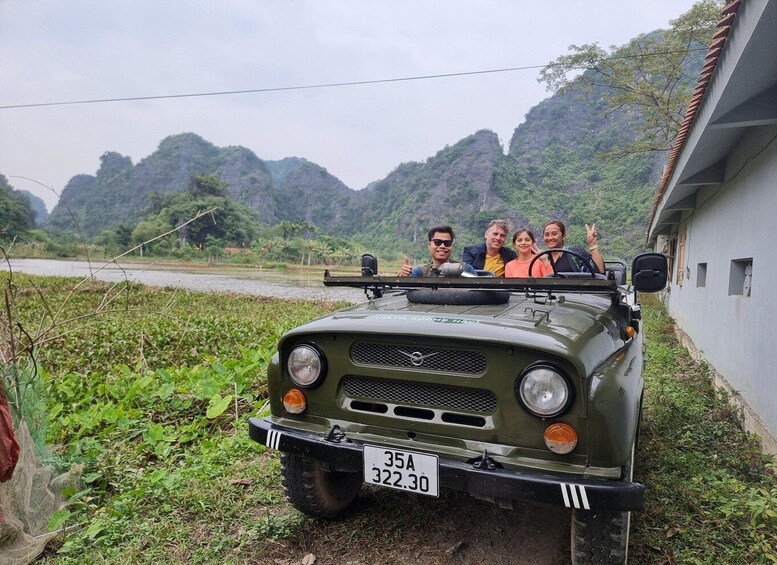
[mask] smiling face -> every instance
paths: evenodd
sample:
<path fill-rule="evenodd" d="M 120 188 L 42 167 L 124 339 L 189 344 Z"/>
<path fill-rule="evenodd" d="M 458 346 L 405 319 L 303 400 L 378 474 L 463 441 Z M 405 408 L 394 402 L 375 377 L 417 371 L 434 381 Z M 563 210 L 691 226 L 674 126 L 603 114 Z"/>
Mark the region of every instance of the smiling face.
<path fill-rule="evenodd" d="M 513 244 L 517 252 L 522 256 L 532 255 L 532 247 L 536 241 L 529 230 L 520 230 L 513 236 Z"/>
<path fill-rule="evenodd" d="M 441 232 L 434 232 L 431 239 L 428 243 L 431 257 L 434 265 L 437 266 L 448 261 L 452 251 L 452 245 L 453 239 L 449 233 Z"/>
<path fill-rule="evenodd" d="M 504 245 L 507 235 L 507 231 L 502 227 L 498 225 L 493 225 L 485 232 L 486 248 L 487 255 L 496 255 Z"/>
<path fill-rule="evenodd" d="M 565 234 L 560 225 L 556 223 L 550 223 L 544 227 L 543 238 L 546 245 L 549 249 L 556 248 L 560 248 L 564 247 L 564 240 Z"/>

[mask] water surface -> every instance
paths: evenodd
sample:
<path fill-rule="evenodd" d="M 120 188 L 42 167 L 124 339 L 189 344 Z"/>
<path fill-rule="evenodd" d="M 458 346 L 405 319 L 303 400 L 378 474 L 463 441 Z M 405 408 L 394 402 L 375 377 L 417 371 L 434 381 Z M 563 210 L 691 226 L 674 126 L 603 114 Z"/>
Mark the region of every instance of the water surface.
<path fill-rule="evenodd" d="M 180 271 L 168 265 L 156 265 L 133 263 L 106 264 L 99 261 L 90 262 L 85 261 L 40 259 L 10 259 L 10 269 L 14 271 L 37 275 L 85 278 L 91 276 L 95 279 L 110 282 L 131 281 L 159 287 L 171 287 L 210 292 L 226 292 L 273 297 L 318 300 L 342 300 L 356 303 L 366 300 L 363 290 L 337 287 L 324 287 L 323 282 L 323 271 L 318 274 L 288 273 L 249 268 L 233 269 L 203 266 L 199 272 Z M 7 271 L 9 265 L 4 262 L 1 267 Z"/>

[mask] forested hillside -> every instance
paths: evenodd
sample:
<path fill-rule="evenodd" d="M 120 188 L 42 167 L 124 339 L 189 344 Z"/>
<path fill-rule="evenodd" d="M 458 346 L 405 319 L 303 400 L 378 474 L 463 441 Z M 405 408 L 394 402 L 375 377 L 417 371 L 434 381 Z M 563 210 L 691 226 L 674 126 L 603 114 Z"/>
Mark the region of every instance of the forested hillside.
<path fill-rule="evenodd" d="M 26 190 L 20 190 L 19 192 L 27 197 L 30 202 L 35 215 L 35 225 L 42 225 L 47 219 L 49 214 L 46 206 L 43 200 L 37 196 Z"/>
<path fill-rule="evenodd" d="M 582 244 L 585 223 L 596 223 L 605 257 L 627 259 L 642 248 L 646 219 L 675 123 L 682 114 L 717 16 L 715 2 L 704 3 L 676 21 L 671 30 L 642 35 L 608 54 L 594 45 L 577 47 L 544 70 L 541 77 L 556 93 L 530 110 L 515 130 L 508 147 L 502 147 L 495 132 L 480 130 L 423 161 L 399 164 L 388 176 L 358 191 L 345 185 L 321 166 L 298 157 L 266 162 L 245 147 L 218 147 L 190 132 L 164 138 L 155 152 L 135 165 L 129 157 L 106 151 L 96 175 L 78 175 L 69 182 L 46 224 L 48 231 L 74 233 L 89 239 L 120 229 L 127 233 L 159 211 L 155 206 L 166 195 L 186 192 L 200 175 L 214 176 L 224 184 L 227 198 L 251 210 L 258 224 L 247 231 L 282 238 L 281 243 L 210 240 L 211 245 L 245 245 L 263 249 L 285 247 L 290 233 L 305 239 L 328 237 L 323 246 L 333 247 L 333 237 L 385 256 L 424 255 L 425 231 L 433 224 L 451 224 L 459 235 L 459 246 L 480 241 L 487 222 L 496 217 L 507 218 L 515 227 L 528 226 L 539 232 L 549 218 L 563 219 L 569 226 L 568 244 Z M 567 73 L 582 67 L 590 70 L 570 80 Z M 649 51 L 663 56 L 646 58 Z"/>
<path fill-rule="evenodd" d="M 157 151 L 134 166 L 129 158 L 110 151 L 101 156 L 101 166 L 96 175 L 78 175 L 71 180 L 46 224 L 49 230 L 77 231 L 90 238 L 124 223 L 133 227 L 153 213 L 154 196 L 184 192 L 196 175 L 203 173 L 219 177 L 226 185 L 228 194 L 238 203 L 256 211 L 260 223 L 271 226 L 283 221 L 306 222 L 325 234 L 353 239 L 367 248 L 387 252 L 412 253 L 421 247 L 428 226 L 447 222 L 457 228 L 461 240 L 476 241 L 492 217 L 507 217 L 515 226 L 530 225 L 538 229 L 548 216 L 570 221 L 573 235 L 588 221 L 600 222 L 605 247 L 611 244 L 620 256 L 629 255 L 639 244 L 652 188 L 648 181 L 655 172 L 655 159 L 644 157 L 613 163 L 602 162 L 595 152 L 606 144 L 596 136 L 615 144 L 623 141 L 625 133 L 612 134 L 600 125 L 581 122 L 586 112 L 575 113 L 567 100 L 554 97 L 532 110 L 514 135 L 509 154 L 505 155 L 496 134 L 484 129 L 443 150 L 422 163 L 403 163 L 386 177 L 359 191 L 350 189 L 320 166 L 300 158 L 264 162 L 245 147 L 218 148 L 191 132 L 163 139 Z M 585 136 L 570 135 L 576 128 L 587 132 Z"/>
<path fill-rule="evenodd" d="M 497 179 L 497 190 L 507 195 L 509 203 L 524 214 L 531 225 L 540 226 L 548 217 L 559 218 L 568 223 L 571 241 L 583 241 L 585 223 L 595 222 L 608 255 L 623 258 L 631 256 L 640 248 L 644 240 L 645 222 L 663 161 L 663 153 L 630 154 L 614 158 L 612 152 L 634 140 L 639 116 L 627 110 L 609 112 L 604 103 L 606 93 L 583 97 L 573 91 L 566 91 L 545 100 L 527 114 L 526 121 L 515 130 L 508 155 Z M 550 129 L 546 124 L 558 124 Z M 519 186 L 522 190 L 510 190 Z"/>
<path fill-rule="evenodd" d="M 0 174 L 0 244 L 9 241 L 33 228 L 35 224 L 35 211 L 28 196 L 24 193 L 13 189 L 4 175 Z"/>
<path fill-rule="evenodd" d="M 399 166 L 384 179 L 359 192 L 356 209 L 345 235 L 354 238 L 368 248 L 387 249 L 400 249 L 404 254 L 425 245 L 427 229 L 433 225 L 450 224 L 458 231 L 460 241 L 467 232 L 484 232 L 486 223 L 495 215 L 504 215 L 507 210 L 502 199 L 494 193 L 494 181 L 497 169 L 504 156 L 495 133 L 482 130 L 440 151 L 423 163 L 406 163 Z"/>

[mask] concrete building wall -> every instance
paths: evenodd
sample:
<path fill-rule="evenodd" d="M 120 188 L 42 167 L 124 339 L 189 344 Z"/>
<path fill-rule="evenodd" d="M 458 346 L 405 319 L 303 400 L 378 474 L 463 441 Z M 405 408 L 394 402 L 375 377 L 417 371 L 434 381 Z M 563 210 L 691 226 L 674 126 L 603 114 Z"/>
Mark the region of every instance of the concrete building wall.
<path fill-rule="evenodd" d="M 724 185 L 705 188 L 699 195 L 696 208 L 685 213 L 677 234 L 686 231 L 683 285 L 677 284 L 679 249 L 676 249 L 671 282 L 667 296 L 667 304 L 670 313 L 698 351 L 742 398 L 766 429 L 765 448 L 771 452 L 777 432 L 777 401 L 774 397 L 777 379 L 777 127 L 753 128 L 743 136 L 728 160 Z M 750 296 L 742 294 L 745 267 L 752 261 Z"/>

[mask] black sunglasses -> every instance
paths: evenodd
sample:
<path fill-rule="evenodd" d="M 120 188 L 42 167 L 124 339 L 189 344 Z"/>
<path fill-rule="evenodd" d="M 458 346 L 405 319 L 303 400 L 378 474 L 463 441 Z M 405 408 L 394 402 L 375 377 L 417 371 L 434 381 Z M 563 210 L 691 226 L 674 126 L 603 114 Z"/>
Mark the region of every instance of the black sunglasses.
<path fill-rule="evenodd" d="M 453 239 L 438 239 L 436 238 L 431 240 L 434 244 L 435 246 L 439 246 L 441 245 L 447 247 L 451 247 L 453 243 Z"/>

